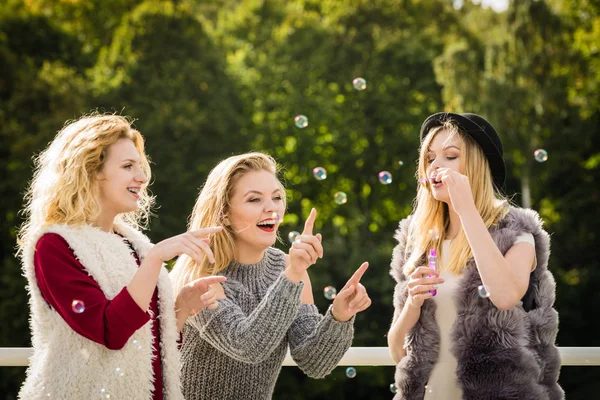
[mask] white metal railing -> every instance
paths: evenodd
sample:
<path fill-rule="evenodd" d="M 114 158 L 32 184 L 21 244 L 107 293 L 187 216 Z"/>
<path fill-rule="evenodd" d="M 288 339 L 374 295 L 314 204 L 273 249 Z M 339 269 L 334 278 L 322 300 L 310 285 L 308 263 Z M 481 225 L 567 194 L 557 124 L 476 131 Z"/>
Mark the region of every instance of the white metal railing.
<path fill-rule="evenodd" d="M 391 357 L 387 347 L 351 347 L 338 364 L 340 366 L 394 366 L 395 364 Z M 562 361 L 562 366 L 600 366 L 600 347 L 560 347 L 559 349 Z M 0 367 L 7 366 L 27 366 L 32 352 L 32 348 L 0 348 Z M 292 366 L 296 365 L 288 353 L 283 364 L 285 366 Z"/>

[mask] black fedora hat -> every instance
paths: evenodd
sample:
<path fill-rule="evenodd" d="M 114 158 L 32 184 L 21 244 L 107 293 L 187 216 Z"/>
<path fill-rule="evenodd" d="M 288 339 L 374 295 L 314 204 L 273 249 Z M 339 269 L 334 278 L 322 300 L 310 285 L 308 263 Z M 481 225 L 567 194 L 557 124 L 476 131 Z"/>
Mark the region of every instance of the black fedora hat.
<path fill-rule="evenodd" d="M 454 121 L 464 133 L 473 138 L 483 151 L 489 163 L 494 184 L 499 190 L 504 184 L 506 175 L 506 171 L 503 156 L 503 148 L 502 143 L 495 129 L 489 122 L 479 115 L 471 113 L 463 113 L 459 114 L 446 112 L 441 112 L 429 116 L 423 123 L 420 130 L 420 141 L 422 142 L 431 129 L 441 125 L 448 120 Z"/>

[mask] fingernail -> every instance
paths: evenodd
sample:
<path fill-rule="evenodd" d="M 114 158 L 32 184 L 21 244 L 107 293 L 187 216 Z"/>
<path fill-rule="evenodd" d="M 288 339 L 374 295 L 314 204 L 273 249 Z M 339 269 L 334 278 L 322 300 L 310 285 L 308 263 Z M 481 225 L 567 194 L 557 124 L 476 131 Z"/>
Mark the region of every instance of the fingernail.
<path fill-rule="evenodd" d="M 436 289 L 438 288 L 438 285 L 433 285 L 433 288 Z"/>

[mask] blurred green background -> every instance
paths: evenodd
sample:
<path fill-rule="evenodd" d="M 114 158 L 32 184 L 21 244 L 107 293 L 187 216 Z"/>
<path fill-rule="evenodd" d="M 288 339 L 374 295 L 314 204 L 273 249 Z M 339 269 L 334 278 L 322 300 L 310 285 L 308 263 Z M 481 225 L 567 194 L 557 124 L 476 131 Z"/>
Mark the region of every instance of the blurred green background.
<path fill-rule="evenodd" d="M 328 302 L 321 293 L 325 285 L 340 287 L 364 259 L 372 264 L 363 281 L 374 302 L 369 310 L 357 316 L 355 346 L 384 346 L 391 317 L 393 281 L 388 273 L 397 222 L 409 214 L 416 187 L 414 175 L 420 123 L 436 111 L 477 112 L 488 118 L 504 140 L 508 174 L 506 190 L 515 203 L 537 209 L 553 239 L 550 266 L 557 280 L 557 308 L 560 314 L 559 346 L 600 346 L 598 237 L 600 164 L 600 3 L 596 0 L 513 0 L 499 12 L 468 1 L 434 0 L 258 0 L 148 1 L 126 0 L 4 0 L 0 6 L 0 255 L 0 347 L 30 347 L 27 298 L 18 260 L 14 258 L 16 228 L 22 221 L 23 192 L 31 174 L 32 156 L 42 150 L 66 121 L 96 109 L 134 117 L 153 161 L 153 191 L 160 204 L 148 233 L 155 242 L 183 231 L 199 188 L 211 168 L 226 156 L 252 150 L 270 152 L 285 168 L 283 176 L 291 197 L 279 247 L 287 248 L 287 232 L 300 229 L 311 207 L 319 209 L 317 228 L 324 236 L 325 258 L 310 269 L 317 303 L 324 312 Z M 275 399 L 389 399 L 393 367 L 359 367 L 356 379 L 347 379 L 341 366 L 324 380 L 310 380 L 294 367 L 285 367 L 276 386 Z M 600 398 L 600 367 L 563 367 L 560 381 L 570 400 Z M 15 399 L 26 368 L 0 367 L 0 391 L 6 399 Z M 394 181 L 387 186 L 378 182 L 377 173 L 383 170 L 391 172 Z M 327 169 L 328 178 L 319 182 L 311 174 L 316 165 Z M 542 147 L 550 156 L 545 163 L 536 162 L 532 153 Z M 356 76 L 365 78 L 368 88 L 357 92 L 351 82 Z M 337 190 L 347 193 L 348 203 L 339 206 L 332 199 Z M 307 115 L 308 127 L 301 129 L 294 126 L 295 115 Z"/>

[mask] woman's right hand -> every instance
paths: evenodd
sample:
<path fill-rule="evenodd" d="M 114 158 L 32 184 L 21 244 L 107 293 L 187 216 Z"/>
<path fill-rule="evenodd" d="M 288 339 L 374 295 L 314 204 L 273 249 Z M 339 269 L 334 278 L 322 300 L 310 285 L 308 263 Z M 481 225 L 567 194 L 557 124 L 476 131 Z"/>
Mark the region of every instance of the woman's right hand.
<path fill-rule="evenodd" d="M 224 227 L 220 226 L 218 227 L 210 227 L 188 232 L 163 240 L 150 249 L 146 257 L 148 259 L 153 259 L 158 261 L 162 264 L 180 255 L 185 254 L 194 260 L 197 264 L 201 263 L 205 255 L 211 263 L 215 262 L 214 255 L 209 245 L 210 241 L 209 236 L 221 231 Z"/>
<path fill-rule="evenodd" d="M 409 278 L 408 287 L 408 293 L 407 304 L 415 308 L 421 308 L 425 300 L 432 297 L 431 290 L 437 289 L 438 285 L 444 282 L 443 278 L 439 277 L 439 272 L 428 267 L 422 266 L 415 269 Z"/>

